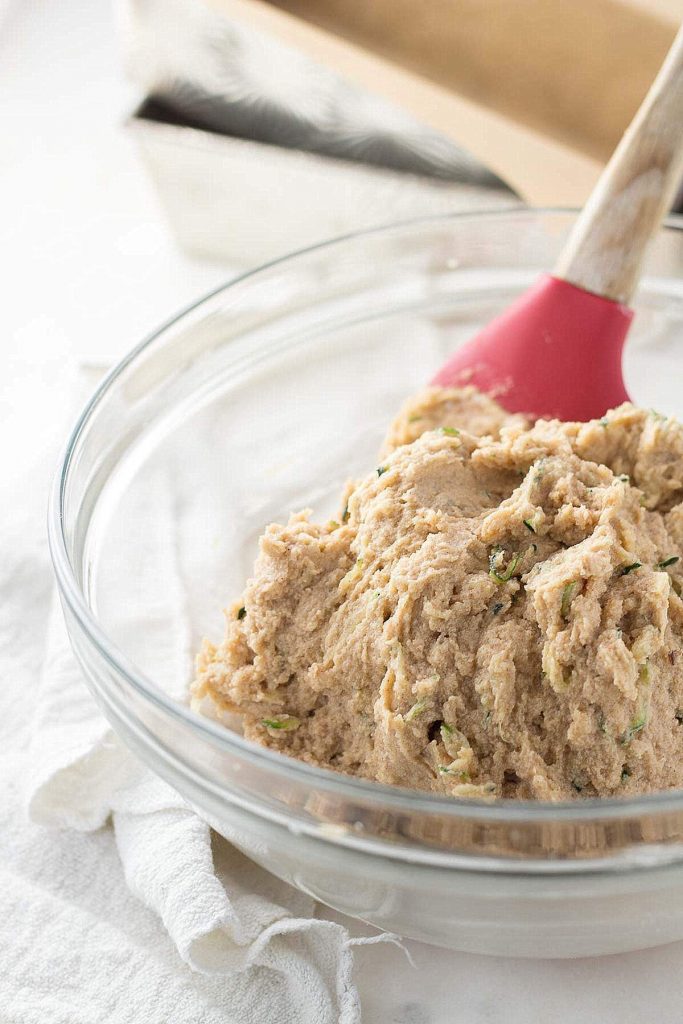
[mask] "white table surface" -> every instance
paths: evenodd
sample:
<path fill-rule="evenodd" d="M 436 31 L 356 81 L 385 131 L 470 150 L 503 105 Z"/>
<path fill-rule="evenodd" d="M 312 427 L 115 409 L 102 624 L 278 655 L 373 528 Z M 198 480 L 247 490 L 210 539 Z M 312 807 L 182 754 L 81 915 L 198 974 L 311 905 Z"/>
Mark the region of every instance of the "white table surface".
<path fill-rule="evenodd" d="M 138 97 L 122 78 L 110 3 L 101 0 L 0 0 L 0 257 L 4 284 L 0 313 L 0 378 L 16 373 L 24 340 L 44 336 L 53 356 L 70 353 L 92 366 L 106 366 L 172 312 L 229 276 L 228 268 L 191 262 L 174 245 L 143 170 L 120 124 Z M 415 969 L 391 946 L 366 947 L 357 953 L 359 984 L 366 1024 L 528 1024 L 532 1022 L 593 1022 L 625 1024 L 647 1021 L 678 1024 L 683 1018 L 678 981 L 683 965 L 683 945 L 607 958 L 566 962 L 506 960 L 451 953 L 409 942 Z"/>

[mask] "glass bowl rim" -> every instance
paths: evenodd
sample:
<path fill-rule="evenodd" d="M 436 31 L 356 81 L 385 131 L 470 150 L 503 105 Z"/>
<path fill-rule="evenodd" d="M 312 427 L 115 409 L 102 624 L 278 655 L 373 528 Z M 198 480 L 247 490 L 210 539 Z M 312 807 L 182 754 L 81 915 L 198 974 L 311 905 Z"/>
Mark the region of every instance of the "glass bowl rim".
<path fill-rule="evenodd" d="M 227 752 L 264 768 L 350 799 L 382 804 L 397 811 L 427 813 L 454 818 L 513 823 L 527 821 L 535 823 L 586 822 L 683 810 L 683 790 L 659 791 L 630 798 L 586 798 L 574 801 L 537 801 L 502 798 L 492 801 L 446 797 L 347 775 L 328 769 L 320 768 L 253 743 L 167 695 L 110 640 L 88 605 L 69 558 L 64 522 L 64 502 L 71 466 L 81 435 L 114 384 L 139 355 L 177 324 L 219 295 L 278 266 L 289 265 L 324 250 L 391 233 L 396 230 L 445 223 L 502 219 L 524 221 L 550 215 L 576 216 L 579 211 L 568 207 L 533 207 L 521 206 L 420 216 L 347 233 L 285 254 L 235 276 L 179 310 L 145 337 L 111 368 L 91 395 L 71 431 L 59 459 L 48 501 L 48 543 L 59 591 L 81 629 L 113 670 L 145 700 L 189 730 Z M 683 231 L 683 215 L 671 215 L 664 220 L 662 230 Z"/>

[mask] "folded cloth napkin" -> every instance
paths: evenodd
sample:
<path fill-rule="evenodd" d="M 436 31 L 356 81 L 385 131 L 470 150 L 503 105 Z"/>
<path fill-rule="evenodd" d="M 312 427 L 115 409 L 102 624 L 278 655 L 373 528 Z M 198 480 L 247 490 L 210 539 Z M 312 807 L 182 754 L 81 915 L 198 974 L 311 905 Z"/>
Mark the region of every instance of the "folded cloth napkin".
<path fill-rule="evenodd" d="M 48 475 L 56 453 L 51 439 L 63 437 L 65 395 L 79 390 L 77 371 L 66 366 L 57 367 L 47 389 L 30 373 L 30 352 L 24 354 L 24 388 L 11 396 L 10 424 L 26 437 L 27 451 L 14 461 L 3 503 L 8 511 L 0 545 L 0 587 L 6 612 L 0 630 L 0 663 L 4 679 L 0 704 L 0 783 L 7 794 L 0 829 L 0 946 L 12 948 L 0 990 L 0 1020 L 21 1024 L 157 1022 L 267 1024 L 353 1024 L 360 1020 L 359 998 L 352 979 L 354 945 L 396 939 L 392 936 L 352 937 L 342 924 L 317 918 L 315 901 L 260 869 L 210 830 L 172 789 L 139 764 L 114 735 L 89 694 L 71 651 L 50 577 L 42 516 Z M 174 606 L 160 610 L 159 622 L 183 615 L 179 587 L 164 589 Z M 127 897 L 112 848 L 110 819 L 125 882 L 152 915 Z M 174 957 L 153 919 L 157 914 L 178 951 Z M 178 683 L 185 668 L 180 659 L 175 669 Z"/>

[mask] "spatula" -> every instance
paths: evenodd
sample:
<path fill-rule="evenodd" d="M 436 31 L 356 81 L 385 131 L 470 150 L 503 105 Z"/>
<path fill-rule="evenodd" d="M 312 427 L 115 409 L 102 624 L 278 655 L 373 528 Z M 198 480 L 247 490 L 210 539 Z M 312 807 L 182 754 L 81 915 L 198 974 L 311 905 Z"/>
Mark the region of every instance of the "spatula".
<path fill-rule="evenodd" d="M 593 419 L 629 398 L 622 375 L 622 348 L 634 314 L 628 305 L 637 285 L 648 243 L 668 211 L 683 172 L 683 31 L 681 27 L 650 90 L 618 146 L 577 221 L 552 274 L 545 274 L 507 309 L 452 355 L 431 383 L 442 385 L 472 384 L 495 397 L 508 411 L 573 420 Z"/>

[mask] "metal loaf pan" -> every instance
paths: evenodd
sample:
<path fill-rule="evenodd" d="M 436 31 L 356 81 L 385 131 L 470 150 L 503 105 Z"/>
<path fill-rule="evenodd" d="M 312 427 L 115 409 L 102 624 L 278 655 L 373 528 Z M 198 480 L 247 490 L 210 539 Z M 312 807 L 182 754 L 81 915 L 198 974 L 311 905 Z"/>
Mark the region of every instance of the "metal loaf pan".
<path fill-rule="evenodd" d="M 172 230 L 183 250 L 194 256 L 225 261 L 238 266 L 251 266 L 336 235 L 397 220 L 452 211 L 513 205 L 517 201 L 507 190 L 439 179 L 347 159 L 230 136 L 184 123 L 155 100 L 148 100 L 128 120 L 128 129 L 135 139 L 155 185 Z"/>

